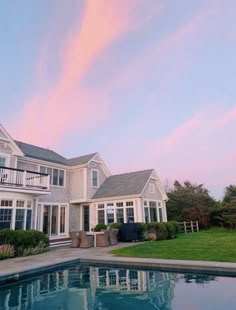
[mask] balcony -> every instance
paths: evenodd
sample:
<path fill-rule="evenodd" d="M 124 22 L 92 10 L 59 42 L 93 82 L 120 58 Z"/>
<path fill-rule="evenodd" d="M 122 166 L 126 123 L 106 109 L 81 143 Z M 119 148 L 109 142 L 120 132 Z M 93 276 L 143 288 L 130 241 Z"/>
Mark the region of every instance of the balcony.
<path fill-rule="evenodd" d="M 8 190 L 12 191 L 12 189 L 17 189 L 20 191 L 24 192 L 39 193 L 37 192 L 44 194 L 42 193 L 48 194 L 50 191 L 50 176 L 47 174 L 40 173 L 31 171 L 29 171 L 7 167 L 0 166 L 0 190 Z"/>

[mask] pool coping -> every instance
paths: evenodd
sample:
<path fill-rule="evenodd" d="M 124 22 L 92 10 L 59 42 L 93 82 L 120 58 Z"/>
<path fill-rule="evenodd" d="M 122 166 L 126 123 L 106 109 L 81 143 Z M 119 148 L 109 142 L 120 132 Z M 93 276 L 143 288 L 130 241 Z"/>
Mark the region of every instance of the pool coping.
<path fill-rule="evenodd" d="M 96 252 L 91 249 L 79 251 L 69 250 L 73 253 L 68 257 L 60 257 L 60 252 L 50 253 L 51 257 L 47 257 L 46 253 L 35 256 L 30 256 L 24 259 L 29 262 L 23 268 L 19 266 L 15 267 L 17 262 L 24 263 L 23 259 L 13 259 L 8 261 L 10 261 L 8 265 L 13 267 L 14 271 L 9 267 L 2 270 L 0 261 L 0 285 L 22 280 L 31 277 L 35 276 L 44 272 L 49 272 L 57 269 L 68 268 L 78 263 L 85 265 L 97 265 L 99 266 L 104 265 L 112 267 L 126 267 L 132 269 L 146 269 L 184 273 L 199 273 L 220 276 L 227 276 L 236 277 L 236 263 L 204 261 L 175 260 L 165 259 L 160 259 L 129 257 L 112 256 L 112 255 L 106 252 L 108 248 L 95 250 Z M 68 248 L 66 253 L 70 253 Z"/>

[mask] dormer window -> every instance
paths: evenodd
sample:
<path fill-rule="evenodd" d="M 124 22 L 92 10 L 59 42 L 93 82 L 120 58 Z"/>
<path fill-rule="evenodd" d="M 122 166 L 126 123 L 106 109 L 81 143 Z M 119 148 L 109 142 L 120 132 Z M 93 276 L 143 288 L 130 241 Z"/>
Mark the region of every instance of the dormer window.
<path fill-rule="evenodd" d="M 98 171 L 96 170 L 92 170 L 91 175 L 91 181 L 92 187 L 98 187 Z"/>

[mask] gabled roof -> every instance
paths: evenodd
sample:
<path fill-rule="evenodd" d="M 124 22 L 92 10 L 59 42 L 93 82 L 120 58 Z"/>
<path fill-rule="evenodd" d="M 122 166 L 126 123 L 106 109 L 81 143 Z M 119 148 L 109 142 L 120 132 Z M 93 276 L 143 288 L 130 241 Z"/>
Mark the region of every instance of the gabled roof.
<path fill-rule="evenodd" d="M 90 154 L 78 157 L 72 158 L 67 160 L 67 164 L 71 166 L 82 165 L 86 164 L 98 153 L 92 153 Z"/>
<path fill-rule="evenodd" d="M 108 177 L 97 191 L 92 198 L 92 199 L 96 199 L 122 196 L 137 195 L 141 194 L 149 179 L 153 171 L 153 169 L 149 169 L 149 170 L 138 171 L 134 172 L 116 175 L 115 175 Z"/>
<path fill-rule="evenodd" d="M 44 148 L 36 146 L 26 143 L 18 141 L 15 141 L 15 142 L 25 155 L 26 156 L 32 158 L 38 159 L 55 163 L 66 165 L 67 161 L 67 159 L 55 152 L 49 149 Z"/>
<path fill-rule="evenodd" d="M 26 143 L 18 141 L 14 141 L 17 145 L 25 155 L 26 156 L 32 158 L 50 162 L 65 165 L 71 166 L 82 165 L 86 164 L 98 153 L 94 153 L 82 156 L 69 159 L 67 159 L 59 154 L 51 150 Z"/>

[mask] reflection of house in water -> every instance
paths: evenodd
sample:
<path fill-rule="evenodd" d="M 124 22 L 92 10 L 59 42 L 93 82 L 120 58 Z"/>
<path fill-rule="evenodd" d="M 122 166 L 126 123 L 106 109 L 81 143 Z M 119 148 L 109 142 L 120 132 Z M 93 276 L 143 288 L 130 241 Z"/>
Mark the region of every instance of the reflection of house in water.
<path fill-rule="evenodd" d="M 58 309 L 63 310 L 88 309 L 117 309 L 123 306 L 124 308 L 129 307 L 139 309 L 143 308 L 148 309 L 171 309 L 171 303 L 176 280 L 175 274 L 152 271 L 139 271 L 131 269 L 117 269 L 80 266 L 63 271 L 59 271 L 40 276 L 35 279 L 17 283 L 14 286 L 2 288 L 0 292 L 0 310 L 33 309 Z"/>
<path fill-rule="evenodd" d="M 174 290 L 176 279 L 176 274 L 153 271 L 141 271 L 130 269 L 120 269 L 102 268 L 90 267 L 90 279 L 94 286 L 92 290 L 94 296 L 97 296 L 97 301 L 104 306 L 108 307 L 107 303 L 109 299 L 107 295 L 111 294 L 110 301 L 114 310 L 115 308 L 115 300 L 114 295 L 115 293 L 119 294 L 117 308 L 122 304 L 122 297 L 123 295 L 127 306 L 127 297 L 128 295 L 133 309 L 136 303 L 136 309 L 141 309 L 141 305 L 145 305 L 145 309 L 171 309 L 171 302 L 174 296 Z M 102 303 L 104 296 L 106 301 Z"/>

